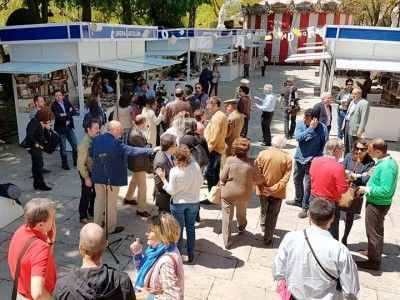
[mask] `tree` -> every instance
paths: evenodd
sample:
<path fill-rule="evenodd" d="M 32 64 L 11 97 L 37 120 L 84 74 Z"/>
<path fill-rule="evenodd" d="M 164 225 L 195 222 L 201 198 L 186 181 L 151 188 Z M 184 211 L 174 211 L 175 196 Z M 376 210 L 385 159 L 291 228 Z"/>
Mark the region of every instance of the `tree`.
<path fill-rule="evenodd" d="M 47 23 L 48 21 L 48 16 L 49 0 L 25 0 L 25 5 L 28 9 L 30 11 L 30 15 L 36 18 L 41 19 L 42 23 Z"/>
<path fill-rule="evenodd" d="M 133 23 L 132 4 L 131 0 L 121 0 L 122 12 L 122 17 L 121 17 L 123 25 L 124 24 L 131 24 Z"/>
<path fill-rule="evenodd" d="M 91 22 L 92 20 L 92 15 L 91 0 L 81 0 L 82 2 L 82 21 L 85 22 Z"/>

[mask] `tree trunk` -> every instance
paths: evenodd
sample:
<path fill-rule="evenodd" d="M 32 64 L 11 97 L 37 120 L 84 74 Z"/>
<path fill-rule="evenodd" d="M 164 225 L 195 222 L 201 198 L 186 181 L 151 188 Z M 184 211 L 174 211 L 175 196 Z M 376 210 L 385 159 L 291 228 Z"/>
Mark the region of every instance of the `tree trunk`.
<path fill-rule="evenodd" d="M 91 0 L 82 0 L 82 21 L 85 22 L 92 22 L 92 17 L 91 4 Z"/>
<path fill-rule="evenodd" d="M 32 13 L 37 19 L 41 19 L 40 15 L 39 4 L 37 0 L 27 0 L 26 3 L 28 8 Z"/>
<path fill-rule="evenodd" d="M 194 7 L 190 9 L 189 14 L 189 19 L 188 26 L 189 28 L 193 28 L 195 27 L 196 15 L 196 7 Z"/>
<path fill-rule="evenodd" d="M 3 45 L 0 45 L 0 62 L 1 64 L 7 62 L 5 51 Z"/>
<path fill-rule="evenodd" d="M 44 23 L 48 23 L 48 12 L 49 0 L 42 0 L 41 3 L 41 18 L 43 22 Z"/>
<path fill-rule="evenodd" d="M 122 23 L 125 24 L 131 25 L 133 22 L 132 9 L 130 0 L 121 0 L 122 12 Z"/>

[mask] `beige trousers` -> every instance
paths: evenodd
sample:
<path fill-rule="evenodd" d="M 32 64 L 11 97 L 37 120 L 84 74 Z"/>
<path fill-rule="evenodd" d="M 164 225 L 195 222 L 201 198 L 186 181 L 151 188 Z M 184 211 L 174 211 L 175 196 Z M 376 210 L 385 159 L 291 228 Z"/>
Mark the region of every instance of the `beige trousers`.
<path fill-rule="evenodd" d="M 108 187 L 104 184 L 95 184 L 95 188 L 96 196 L 94 207 L 94 222 L 102 227 L 102 223 L 105 222 L 105 210 L 106 192 L 108 188 L 108 229 L 110 234 L 114 231 L 117 224 L 117 206 L 119 190 L 119 186 L 108 186 Z"/>
<path fill-rule="evenodd" d="M 233 219 L 234 210 L 236 206 L 236 217 L 238 224 L 238 230 L 241 231 L 245 229 L 247 224 L 246 213 L 247 206 L 249 201 L 231 201 L 221 198 L 222 218 L 222 227 L 223 241 L 226 248 L 232 243 L 231 238 L 231 223 Z"/>
<path fill-rule="evenodd" d="M 147 172 L 144 171 L 140 172 L 133 172 L 125 198 L 128 200 L 133 200 L 136 187 L 138 188 L 138 192 L 137 201 L 138 204 L 137 211 L 141 212 L 145 212 L 147 208 L 146 202 L 147 194 L 146 177 L 146 173 Z"/>

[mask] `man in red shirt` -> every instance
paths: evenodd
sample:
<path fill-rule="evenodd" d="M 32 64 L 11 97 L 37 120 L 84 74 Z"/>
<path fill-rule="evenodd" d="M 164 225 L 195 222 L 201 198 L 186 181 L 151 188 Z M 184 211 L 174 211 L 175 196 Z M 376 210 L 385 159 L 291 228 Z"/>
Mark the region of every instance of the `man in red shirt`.
<path fill-rule="evenodd" d="M 27 248 L 25 253 L 22 257 L 20 264 L 20 272 L 18 280 L 18 288 L 17 290 L 19 295 L 28 299 L 52 299 L 52 293 L 54 289 L 57 277 L 55 263 L 53 255 L 53 247 L 56 235 L 55 214 L 55 208 L 50 200 L 43 198 L 36 198 L 28 202 L 25 206 L 24 212 L 25 224 L 18 228 L 14 234 L 11 241 L 8 254 L 8 261 L 12 277 L 15 278 L 17 263 L 19 257 L 26 244 L 33 238 L 34 238 Z"/>
<path fill-rule="evenodd" d="M 310 168 L 311 188 L 311 192 L 310 201 L 317 197 L 326 199 L 336 203 L 335 218 L 329 230 L 333 237 L 338 241 L 339 235 L 339 226 L 340 210 L 337 204 L 343 193 L 345 193 L 349 187 L 344 166 L 337 161 L 343 156 L 344 148 L 343 141 L 335 138 L 327 140 L 324 149 L 324 156 L 315 158 L 312 160 Z"/>

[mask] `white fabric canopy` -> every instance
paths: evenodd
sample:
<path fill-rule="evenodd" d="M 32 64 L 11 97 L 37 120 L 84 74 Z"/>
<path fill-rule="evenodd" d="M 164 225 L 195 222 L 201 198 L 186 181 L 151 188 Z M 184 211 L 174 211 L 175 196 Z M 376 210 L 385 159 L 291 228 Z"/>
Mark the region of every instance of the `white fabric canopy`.
<path fill-rule="evenodd" d="M 19 74 L 47 74 L 59 70 L 65 69 L 75 64 L 73 63 L 55 63 L 33 62 L 8 62 L 0 65 L 0 73 Z"/>
<path fill-rule="evenodd" d="M 319 53 L 311 53 L 297 54 L 293 54 L 288 57 L 285 61 L 286 62 L 297 62 L 306 61 L 321 60 L 330 59 L 332 58 L 330 54 L 327 52 L 323 52 Z"/>
<path fill-rule="evenodd" d="M 336 58 L 336 69 L 347 70 L 373 71 L 377 71 L 394 72 L 400 73 L 400 61 L 393 61 L 371 60 L 349 59 L 342 59 Z"/>

